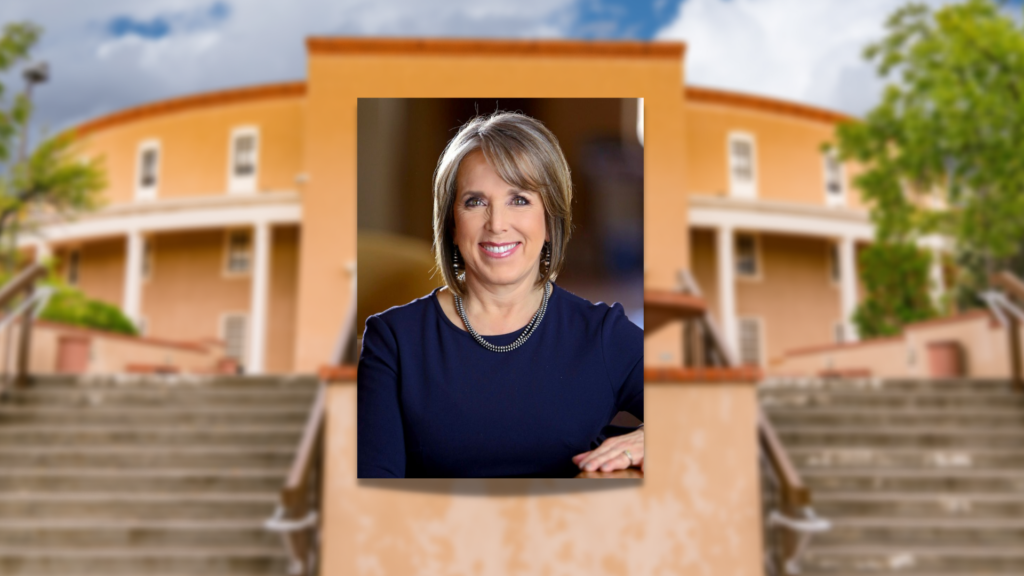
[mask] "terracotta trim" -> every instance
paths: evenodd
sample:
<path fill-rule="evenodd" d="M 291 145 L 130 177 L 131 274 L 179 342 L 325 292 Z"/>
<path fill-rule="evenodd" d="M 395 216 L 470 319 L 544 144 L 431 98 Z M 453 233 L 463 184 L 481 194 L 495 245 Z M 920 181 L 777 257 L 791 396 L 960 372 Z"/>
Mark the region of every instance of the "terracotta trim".
<path fill-rule="evenodd" d="M 349 383 L 355 381 L 357 371 L 354 365 L 325 365 L 320 367 L 318 372 L 320 380 L 327 383 Z"/>
<path fill-rule="evenodd" d="M 876 338 L 854 342 L 844 343 L 833 343 L 799 348 L 785 352 L 783 357 L 790 357 L 815 353 L 830 351 L 840 351 L 859 348 L 881 344 L 890 344 L 904 341 L 904 334 L 894 336 Z"/>
<path fill-rule="evenodd" d="M 708 88 L 688 86 L 684 88 L 684 97 L 687 102 L 706 104 L 717 104 L 751 109 L 828 123 L 857 122 L 857 118 L 834 111 L 807 105 L 761 96 Z"/>
<path fill-rule="evenodd" d="M 163 115 L 189 110 L 275 98 L 288 98 L 305 96 L 306 90 L 306 82 L 294 82 L 247 87 L 197 94 L 161 101 L 123 110 L 88 121 L 74 128 L 76 135 L 84 136 L 119 125 Z"/>
<path fill-rule="evenodd" d="M 987 309 L 974 309 L 956 315 L 928 320 L 923 321 L 908 325 L 904 328 L 904 332 L 925 327 L 931 327 L 948 324 L 967 321 L 980 318 L 988 318 L 994 326 L 999 326 L 998 321 Z"/>
<path fill-rule="evenodd" d="M 648 289 L 644 291 L 644 303 L 645 307 L 649 306 L 668 309 L 679 312 L 681 315 L 688 316 L 703 314 L 707 308 L 705 300 L 699 297 L 688 294 L 663 290 Z"/>
<path fill-rule="evenodd" d="M 175 341 L 149 337 L 133 336 L 88 328 L 46 320 L 38 319 L 33 322 L 35 326 L 45 327 L 77 335 L 83 335 L 92 337 L 128 341 L 139 344 L 169 348 L 173 348 L 204 353 L 210 352 L 208 347 L 198 343 Z"/>
<path fill-rule="evenodd" d="M 710 368 L 656 367 L 644 367 L 644 383 L 692 383 L 696 384 L 717 383 L 723 383 L 728 384 L 732 383 L 755 384 L 762 379 L 763 374 L 761 369 L 752 367 L 726 368 L 715 367 Z"/>
<path fill-rule="evenodd" d="M 483 55 L 537 56 L 630 57 L 683 59 L 686 43 L 677 42 L 542 40 L 420 39 L 362 38 L 338 37 L 309 37 L 306 42 L 308 53 L 313 54 L 398 55 L 455 55 L 472 57 Z"/>

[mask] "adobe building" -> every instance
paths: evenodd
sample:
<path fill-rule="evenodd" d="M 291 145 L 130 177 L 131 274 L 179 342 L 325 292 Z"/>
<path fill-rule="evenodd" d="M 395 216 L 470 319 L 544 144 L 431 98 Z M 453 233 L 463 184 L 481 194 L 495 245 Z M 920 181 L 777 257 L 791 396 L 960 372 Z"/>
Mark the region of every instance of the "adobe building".
<path fill-rule="evenodd" d="M 842 115 L 790 103 L 685 86 L 684 45 L 676 43 L 420 40 L 314 38 L 309 40 L 306 82 L 247 88 L 192 96 L 121 111 L 78 126 L 88 156 L 103 157 L 109 178 L 105 208 L 72 221 L 42 223 L 31 243 L 39 256 L 54 254 L 65 277 L 93 297 L 118 305 L 152 337 L 191 342 L 218 336 L 249 373 L 309 373 L 340 360 L 353 308 L 356 267 L 356 106 L 359 97 L 643 98 L 645 292 L 679 295 L 692 275 L 714 314 L 728 342 L 744 362 L 766 367 L 787 349 L 851 337 L 847 319 L 857 300 L 855 250 L 873 234 L 847 169 L 821 152 Z M 312 452 L 322 414 L 324 476 L 320 489 L 321 573 L 413 573 L 425 566 L 435 571 L 531 574 L 555 567 L 566 573 L 755 573 L 764 570 L 763 519 L 758 467 L 756 371 L 685 372 L 683 321 L 645 318 L 647 439 L 643 481 L 581 491 L 579 480 L 407 480 L 402 489 L 355 480 L 355 389 L 352 370 L 342 371 L 319 395 L 297 463 L 318 461 Z"/>
<path fill-rule="evenodd" d="M 690 270 L 723 332 L 742 361 L 767 368 L 787 350 L 856 337 L 847 319 L 857 303 L 856 246 L 872 239 L 872 229 L 858 194 L 849 184 L 852 173 L 820 150 L 844 116 L 804 105 L 684 85 L 683 45 L 631 43 L 426 41 L 314 38 L 307 41 L 309 62 L 306 82 L 250 87 L 185 97 L 116 112 L 76 127 L 87 157 L 102 157 L 109 181 L 103 209 L 71 221 L 44 224 L 28 242 L 57 258 L 62 275 L 90 296 L 117 305 L 150 337 L 189 341 L 219 338 L 250 374 L 309 372 L 339 356 L 346 314 L 352 303 L 355 270 L 356 98 L 484 95 L 507 97 L 643 97 L 645 160 L 645 284 L 648 289 L 681 290 L 681 271 Z M 673 323 L 648 336 L 647 364 L 680 365 L 684 358 L 680 325 Z M 571 61 L 571 66 L 552 66 L 555 60 Z"/>

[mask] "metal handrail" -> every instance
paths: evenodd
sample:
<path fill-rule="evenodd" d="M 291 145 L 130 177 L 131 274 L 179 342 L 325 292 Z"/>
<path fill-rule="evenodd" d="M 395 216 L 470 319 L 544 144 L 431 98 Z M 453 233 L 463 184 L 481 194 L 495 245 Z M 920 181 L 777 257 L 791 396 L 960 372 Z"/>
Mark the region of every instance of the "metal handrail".
<path fill-rule="evenodd" d="M 773 576 L 788 576 L 800 573 L 800 558 L 810 543 L 812 536 L 829 531 L 831 527 L 830 521 L 817 515 L 811 506 L 811 491 L 804 483 L 765 414 L 759 411 L 758 431 L 761 457 L 762 495 L 765 516 L 764 525 L 766 548 L 765 564 L 766 574 Z"/>
<path fill-rule="evenodd" d="M 763 526 L 765 537 L 765 573 L 771 576 L 787 576 L 800 573 L 800 557 L 808 546 L 813 535 L 831 530 L 831 522 L 818 516 L 811 506 L 811 491 L 804 483 L 765 414 L 759 410 L 758 426 L 759 454 L 761 474 L 763 517 Z M 709 341 L 708 350 L 701 350 L 706 357 L 695 358 L 700 365 L 705 362 L 735 368 L 738 364 L 729 345 L 725 342 L 711 315 L 706 312 L 695 320 L 696 324 L 689 333 L 693 337 Z M 679 278 L 681 290 L 700 298 L 702 290 L 690 271 L 682 271 Z"/>
<path fill-rule="evenodd" d="M 20 329 L 18 337 L 13 389 L 18 389 L 27 385 L 28 379 L 32 326 L 34 318 L 42 311 L 53 292 L 52 288 L 46 287 L 36 289 L 36 282 L 48 274 L 48 269 L 37 263 L 27 267 L 0 289 L 0 309 L 7 307 L 19 297 L 24 297 L 12 311 L 6 312 L 0 322 L 0 331 L 5 332 L 5 350 L 2 381 L 0 381 L 0 399 L 6 397 L 12 387 L 10 383 L 10 370 L 9 353 L 12 345 L 11 330 L 14 320 L 20 319 Z"/>
<path fill-rule="evenodd" d="M 318 572 L 320 541 L 320 491 L 323 457 L 323 438 L 326 404 L 326 384 L 321 382 L 304 428 L 295 457 L 280 493 L 280 501 L 273 515 L 264 522 L 264 529 L 281 534 L 289 558 L 288 575 L 293 576 L 315 576 Z"/>

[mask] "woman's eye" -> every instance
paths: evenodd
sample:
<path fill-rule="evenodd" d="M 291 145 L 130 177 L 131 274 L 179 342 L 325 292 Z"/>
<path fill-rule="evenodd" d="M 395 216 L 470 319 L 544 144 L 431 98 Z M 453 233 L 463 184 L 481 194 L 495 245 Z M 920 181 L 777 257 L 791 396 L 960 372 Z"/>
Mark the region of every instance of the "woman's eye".
<path fill-rule="evenodd" d="M 479 198 L 470 198 L 465 201 L 465 207 L 472 207 L 479 206 L 483 205 L 483 201 Z"/>
<path fill-rule="evenodd" d="M 525 206 L 531 204 L 525 197 L 521 196 L 515 196 L 512 201 L 512 204 L 518 206 Z"/>

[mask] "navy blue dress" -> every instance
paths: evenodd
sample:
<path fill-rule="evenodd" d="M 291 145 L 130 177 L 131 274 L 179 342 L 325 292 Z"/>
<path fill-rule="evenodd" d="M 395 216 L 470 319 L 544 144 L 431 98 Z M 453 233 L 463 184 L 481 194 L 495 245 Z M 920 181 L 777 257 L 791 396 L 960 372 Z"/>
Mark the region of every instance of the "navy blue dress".
<path fill-rule="evenodd" d="M 402 306 L 395 307 L 367 319 L 357 374 L 358 420 L 358 478 L 409 477 L 457 478 L 478 477 L 572 477 L 580 472 L 570 458 L 595 447 L 603 439 L 602 430 L 620 409 L 643 419 L 643 331 L 628 320 L 621 305 L 593 304 L 554 285 L 544 319 L 526 343 L 512 352 L 496 353 L 481 347 L 470 334 L 449 321 L 434 293 Z M 494 345 L 513 343 L 521 331 L 484 338 Z"/>

